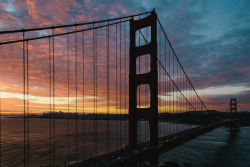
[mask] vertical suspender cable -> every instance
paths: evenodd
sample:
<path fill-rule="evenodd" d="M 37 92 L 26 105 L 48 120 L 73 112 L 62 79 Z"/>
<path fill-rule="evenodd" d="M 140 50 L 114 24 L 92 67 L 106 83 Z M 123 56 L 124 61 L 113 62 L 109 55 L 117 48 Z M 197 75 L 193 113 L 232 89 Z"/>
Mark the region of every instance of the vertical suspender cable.
<path fill-rule="evenodd" d="M 2 90 L 2 85 L 1 87 L 2 83 L 0 80 L 1 84 L 0 82 L 0 167 L 2 167 L 2 106 L 1 108 L 2 102 L 1 103 L 2 100 L 2 95 L 1 97 L 2 92 L 1 94 Z"/>
<path fill-rule="evenodd" d="M 83 77 L 82 75 L 83 79 L 83 83 L 82 84 L 83 88 L 82 97 L 83 95 L 82 101 L 83 105 L 82 103 L 83 108 L 82 113 L 83 111 L 82 124 L 82 135 L 83 135 L 82 139 L 83 147 L 82 145 L 83 149 L 82 147 L 83 151 L 82 149 L 83 153 L 83 160 L 85 160 L 84 157 L 85 159 L 85 154 L 84 143 L 85 145 L 84 139 L 85 135 L 84 134 L 85 127 L 84 126 L 85 113 L 84 112 L 85 106 L 84 101 L 85 103 L 84 99 L 85 99 L 84 95 L 85 95 L 84 93 L 85 79 L 84 80 L 85 76 L 84 75 L 85 71 L 84 67 L 85 63 L 85 53 L 84 53 L 85 51 L 84 46 L 85 48 L 84 41 L 85 39 L 84 34 L 84 30 L 82 33 L 82 49 L 83 63 L 82 61 L 83 65 L 82 63 L 83 67 L 82 66 L 83 70 Z"/>
<path fill-rule="evenodd" d="M 189 83 L 187 81 L 187 91 L 188 89 L 187 96 L 189 103 L 190 101 L 190 92 Z M 190 103 L 186 104 L 188 105 L 188 113 L 190 110 Z M 191 126 L 191 123 L 188 123 L 189 127 L 188 126 L 189 130 Z"/>
<path fill-rule="evenodd" d="M 122 53 L 121 55 L 122 49 L 122 29 L 121 29 L 122 27 L 120 22 L 120 116 L 119 114 L 120 119 L 119 117 L 120 121 L 119 119 L 120 125 L 120 131 L 119 129 L 120 135 L 120 140 L 119 138 L 120 143 L 119 143 L 121 147 L 122 133 L 122 128 L 121 119 L 122 103 L 122 97 L 121 99 L 122 93 L 122 80 L 121 76 L 122 70 L 121 72 L 122 68 L 122 62 L 121 64 L 122 60 Z"/>
<path fill-rule="evenodd" d="M 185 79 L 184 72 L 182 73 L 183 75 L 183 91 L 186 92 L 185 85 Z M 185 99 L 183 97 L 183 112 L 187 112 L 185 110 Z M 183 127 L 185 131 L 186 129 L 185 128 L 185 124 L 183 122 Z M 185 95 L 185 97 L 186 97 L 186 96 Z"/>
<path fill-rule="evenodd" d="M 52 137 L 52 129 L 51 124 L 52 126 L 52 119 L 51 121 L 52 115 L 52 110 L 51 95 L 51 39 L 49 36 L 49 91 L 50 101 L 49 99 L 50 103 L 50 109 L 49 118 L 50 116 L 49 120 L 50 134 L 49 133 L 50 143 L 50 154 L 49 152 L 50 156 L 50 166 L 52 166 L 52 139 L 51 141 Z"/>
<path fill-rule="evenodd" d="M 149 97 L 148 96 L 148 90 L 145 86 L 145 97 L 146 95 L 145 100 L 145 104 L 148 108 L 149 103 L 148 102 Z M 149 122 L 145 128 L 146 134 L 145 132 L 146 136 L 146 140 L 147 142 L 149 137 L 148 134 Z M 146 57 L 145 60 L 145 70 L 148 70 L 148 57 Z M 149 41 L 148 38 L 148 29 L 150 28 L 146 28 L 146 35 L 147 41 Z"/>
<path fill-rule="evenodd" d="M 0 81 L 1 82 L 0 85 L 0 167 L 2 167 L 2 106 L 1 108 L 2 102 L 2 98 L 1 93 L 2 95 L 1 91 L 2 93 L 2 82 Z"/>
<path fill-rule="evenodd" d="M 165 69 L 162 69 L 162 73 L 163 77 L 162 75 L 163 85 L 163 104 L 162 111 L 163 109 L 162 118 L 162 123 L 163 125 L 162 130 L 163 128 L 162 132 L 162 136 L 165 136 L 165 123 L 164 119 L 165 111 L 165 105 L 166 107 L 165 103 L 165 99 L 166 101 L 165 96 L 165 91 L 166 93 L 165 86 L 165 80 L 166 76 L 163 70 Z M 166 68 L 165 57 L 166 59 L 165 54 L 165 42 L 163 43 L 162 41 L 163 45 L 162 43 L 163 47 L 163 57 L 162 61 L 164 61 L 163 66 L 165 68 Z M 164 37 L 163 40 L 165 39 Z"/>
<path fill-rule="evenodd" d="M 160 73 L 161 77 L 160 75 L 161 79 L 161 84 L 160 82 L 161 86 L 161 96 L 164 97 L 164 81 L 163 68 L 159 68 L 161 69 Z M 162 47 L 163 43 L 162 45 L 163 41 L 162 43 L 161 32 L 160 34 L 160 42 L 161 40 L 160 45 L 160 57 L 161 61 L 163 61 L 163 57 L 164 57 L 162 54 Z M 161 101 L 161 120 L 163 115 L 164 109 L 164 98 L 162 98 Z M 160 137 L 162 137 L 164 130 L 164 125 L 162 121 L 162 119 L 160 123 L 161 127 L 160 125 L 161 134 L 160 132 Z M 164 68 L 164 63 L 163 66 Z"/>
<path fill-rule="evenodd" d="M 29 167 L 29 66 L 28 62 L 29 64 L 28 59 L 28 41 L 26 41 L 26 63 L 27 61 L 26 65 L 27 67 L 26 66 L 27 70 L 26 71 L 27 75 L 26 73 L 27 79 L 27 95 L 26 93 L 27 99 L 27 166 Z"/>
<path fill-rule="evenodd" d="M 191 103 L 190 110 L 194 111 L 193 110 L 192 105 L 193 105 L 192 100 L 193 102 L 193 98 L 191 84 L 190 86 L 190 91 Z M 192 129 L 193 127 L 193 122 L 192 124 Z"/>
<path fill-rule="evenodd" d="M 162 64 L 164 68 L 161 68 L 162 72 L 162 106 L 163 104 L 162 109 L 162 122 L 161 120 L 162 124 L 162 136 L 164 136 L 165 130 L 165 124 L 164 120 L 165 110 L 165 74 L 163 70 L 164 70 L 165 66 L 164 61 L 165 63 L 164 58 L 165 56 L 164 47 L 165 49 L 164 45 L 164 41 L 163 43 L 164 38 L 163 37 L 162 44 L 162 48 L 161 46 L 162 50 L 161 52 L 162 56 L 162 62 L 163 62 Z"/>
<path fill-rule="evenodd" d="M 93 28 L 93 70 L 94 68 L 93 73 L 94 73 L 93 76 L 93 98 L 94 96 L 93 100 L 94 110 L 94 146 L 93 150 L 94 148 L 93 152 L 94 151 L 93 155 L 95 158 L 95 143 L 96 139 L 95 138 L 96 138 L 95 133 L 95 120 L 96 122 L 95 118 L 96 120 L 95 109 L 95 31 Z M 93 23 L 93 27 L 95 26 Z"/>
<path fill-rule="evenodd" d="M 96 53 L 95 55 L 96 59 L 95 58 L 96 62 L 95 61 L 96 67 L 95 65 L 96 69 L 95 71 L 96 73 L 95 78 L 96 76 L 95 82 L 96 80 L 96 98 L 95 96 L 96 104 L 96 116 L 98 112 L 98 107 L 97 109 L 98 105 L 98 97 L 97 99 L 98 93 L 98 89 L 97 87 L 98 83 L 97 85 L 98 77 L 97 79 L 98 75 L 97 73 L 98 71 L 97 65 L 98 67 L 97 60 L 97 54 L 98 54 L 97 51 L 98 51 L 97 48 L 98 48 L 97 41 L 97 29 L 95 30 L 96 36 L 95 34 L 96 41 L 95 39 L 96 43 L 95 46 L 96 44 L 96 49 L 95 53 Z M 98 120 L 96 120 L 96 127 L 95 125 L 96 129 L 95 131 L 96 133 L 96 148 L 95 146 L 96 151 L 94 152 L 96 152 L 96 156 L 97 156 L 97 152 L 98 154 L 97 149 L 97 143 L 98 145 L 97 140 L 98 136 L 97 135 L 97 126 Z"/>
<path fill-rule="evenodd" d="M 183 71 L 183 85 L 184 93 L 186 94 L 187 89 L 186 91 L 185 79 L 185 76 Z M 186 104 L 185 106 L 186 102 L 183 98 L 183 112 L 186 112 Z M 185 131 L 186 129 L 186 124 L 183 124 Z M 185 99 L 187 96 L 185 95 Z"/>
<path fill-rule="evenodd" d="M 96 118 L 95 107 L 95 30 L 93 29 L 93 69 L 94 67 L 93 74 L 94 72 L 93 79 L 93 95 L 94 99 L 93 97 L 94 111 L 94 158 L 95 156 L 95 146 L 96 138 L 95 134 L 96 136 L 95 129 L 96 129 L 95 127 L 96 123 L 95 125 Z M 93 28 L 94 28 L 95 25 L 93 23 Z"/>
<path fill-rule="evenodd" d="M 168 100 L 168 107 L 169 105 L 168 110 L 168 114 L 170 117 L 171 111 L 171 98 L 169 95 Z M 168 62 L 169 66 L 168 64 L 169 68 L 169 73 L 171 76 L 170 65 L 171 64 L 170 61 L 171 61 L 170 58 L 170 44 L 169 46 L 169 58 Z M 169 120 L 168 123 L 169 128 L 168 129 L 169 133 L 168 133 L 170 136 L 171 132 L 170 119 L 167 120 Z M 168 91 L 171 92 L 171 83 L 169 78 L 169 82 Z"/>
<path fill-rule="evenodd" d="M 56 134 L 55 129 L 56 129 L 55 120 L 55 44 L 54 29 L 53 30 L 52 45 L 52 58 L 53 56 L 52 60 L 53 58 L 52 62 L 53 80 L 53 164 L 55 167 L 56 155 L 56 136 L 55 132 Z"/>
<path fill-rule="evenodd" d="M 191 88 L 189 83 L 189 97 L 191 104 L 190 106 L 189 104 L 189 111 L 191 111 L 192 100 L 191 102 L 192 99 L 191 94 L 191 89 L 190 91 Z M 191 123 L 191 127 L 192 129 L 192 125 Z"/>
<path fill-rule="evenodd" d="M 94 44 L 93 48 L 93 52 L 94 54 L 93 59 L 94 75 L 94 116 L 95 114 L 94 123 L 94 155 L 96 158 L 97 152 L 97 40 L 96 35 L 97 37 L 96 30 L 95 28 L 93 31 L 93 46 Z M 94 27 L 94 24 L 93 25 Z"/>
<path fill-rule="evenodd" d="M 187 86 L 187 79 L 185 78 L 185 90 L 186 90 L 186 93 L 185 94 L 186 94 L 185 96 L 186 96 L 187 99 L 188 99 L 188 86 Z M 186 112 L 188 112 L 188 103 L 187 102 L 185 103 Z M 186 129 L 188 129 L 188 122 L 186 126 Z M 187 122 L 187 121 L 186 121 Z"/>
<path fill-rule="evenodd" d="M 117 100 L 118 102 L 117 96 L 118 98 L 118 90 L 117 75 L 117 67 L 118 59 L 117 61 L 118 57 L 117 59 L 118 55 L 117 40 L 117 32 L 118 34 L 117 29 L 117 23 L 116 25 L 116 122 L 115 120 L 116 124 L 116 127 L 115 125 L 116 129 L 116 150 L 118 150 L 118 126 L 117 117 L 118 113 L 117 106 L 118 108 L 118 103 Z"/>
<path fill-rule="evenodd" d="M 190 86 L 188 81 L 188 97 L 190 103 L 191 101 L 190 94 Z M 188 111 L 191 111 L 191 109 L 190 105 L 191 103 L 188 105 Z M 190 128 L 192 128 L 192 124 L 190 122 L 189 127 Z"/>
<path fill-rule="evenodd" d="M 164 136 L 165 128 L 164 118 L 165 106 L 165 77 L 164 73 L 163 69 L 164 71 L 163 66 L 165 69 L 164 59 L 165 55 L 164 57 L 164 43 L 162 39 L 160 40 L 162 40 L 161 45 L 162 45 L 161 48 L 162 61 L 163 63 L 162 62 L 163 67 L 161 69 L 162 72 L 161 73 L 162 77 L 161 75 L 162 81 L 162 112 L 161 116 L 162 114 L 161 119 L 162 119 L 161 122 L 162 125 L 161 130 L 162 128 L 161 132 L 162 130 L 161 134 L 162 138 Z"/>
<path fill-rule="evenodd" d="M 140 124 L 141 120 L 138 120 L 138 133 L 139 137 L 137 138 L 139 138 L 139 142 L 141 142 L 141 128 Z M 141 88 L 139 84 L 139 100 L 138 98 L 139 102 L 139 107 L 141 107 L 141 96 L 140 98 L 141 92 L 140 93 Z M 141 74 L 141 70 L 140 72 L 141 69 L 140 68 L 141 60 L 141 56 L 139 56 L 139 65 L 138 70 L 139 68 L 139 74 Z M 138 43 L 139 41 L 139 48 L 140 46 L 140 35 L 141 35 L 138 30 L 138 36 L 139 34 L 138 39 L 139 37 Z M 139 16 L 139 21 L 140 19 L 140 14 Z"/>
<path fill-rule="evenodd" d="M 179 69 L 179 79 L 180 91 L 183 92 L 182 87 L 182 75 L 181 70 L 182 70 L 180 66 Z M 179 111 L 182 116 L 182 106 L 183 98 L 180 93 L 179 103 L 179 107 L 180 105 L 179 109 L 180 107 Z M 180 131 L 184 130 L 182 128 L 182 124 L 180 124 Z"/>
<path fill-rule="evenodd" d="M 191 105 L 194 106 L 193 102 L 194 102 L 193 90 L 191 89 Z M 194 111 L 193 107 L 192 107 L 192 110 Z M 193 123 L 192 126 L 193 126 Z M 190 87 L 191 88 L 191 87 Z M 193 128 L 193 127 L 192 127 Z"/>
<path fill-rule="evenodd" d="M 177 63 L 176 67 L 177 65 L 177 83 L 176 81 L 177 84 L 178 89 L 179 87 L 179 77 L 178 72 L 179 74 L 178 62 L 175 63 Z M 177 100 L 177 108 L 176 106 L 177 110 L 177 113 L 176 114 L 180 113 L 179 112 L 179 97 L 178 99 L 179 94 L 178 93 L 176 98 Z M 178 132 L 179 131 L 179 127 L 176 123 L 177 131 Z"/>
<path fill-rule="evenodd" d="M 24 167 L 26 166 L 26 99 L 25 101 L 26 95 L 26 81 L 25 83 L 26 78 L 25 75 L 26 77 L 25 71 L 26 73 L 25 64 L 26 64 L 25 61 L 25 44 L 24 37 L 25 39 L 25 34 L 23 31 L 23 101 L 24 109 L 23 107 L 24 111 L 23 113 L 24 121 Z"/>
<path fill-rule="evenodd" d="M 78 117 L 77 108 L 78 110 L 77 106 L 78 108 L 77 103 L 77 33 L 75 32 L 74 35 L 75 33 L 75 101 L 76 99 L 75 107 L 76 105 L 75 112 L 75 126 L 76 130 L 75 135 L 76 139 L 75 137 L 76 142 L 75 140 L 76 154 L 76 162 L 78 159 L 78 137 L 77 132 L 78 134 L 78 128 L 77 130 L 78 126 L 77 121 Z M 75 30 L 76 31 L 76 30 L 77 29 L 75 25 Z"/>
<path fill-rule="evenodd" d="M 69 102 L 69 98 L 70 94 L 69 96 L 70 91 L 69 88 L 70 88 L 69 83 L 70 85 L 70 78 L 69 67 L 70 63 L 69 54 L 69 34 L 67 34 L 67 79 L 68 83 L 67 81 L 68 93 L 68 111 L 67 130 L 68 135 L 67 136 L 67 150 L 68 156 L 67 154 L 67 159 L 68 163 L 70 161 L 69 157 L 70 157 L 69 149 L 70 145 L 69 140 L 70 134 L 69 136 L 70 131 L 70 127 L 69 123 L 70 125 L 69 119 L 70 111 L 69 113 L 70 108 L 69 110 L 70 105 Z"/>
<path fill-rule="evenodd" d="M 159 81 L 158 79 L 159 84 L 158 82 L 159 86 L 159 89 L 158 87 L 159 91 L 159 95 L 163 94 L 162 93 L 161 90 L 162 92 L 161 87 L 161 71 L 162 71 L 159 65 L 158 75 Z M 159 57 L 161 63 L 161 39 L 160 26 L 158 30 L 159 32 Z M 161 123 L 162 122 L 158 123 L 159 131 L 159 137 L 161 137 Z M 161 111 L 162 100 L 160 98 L 159 103 L 160 101 L 160 105 L 158 104 L 159 108 L 160 106 L 159 114 Z"/>
<path fill-rule="evenodd" d="M 187 81 L 187 85 L 188 93 L 187 91 L 188 97 L 189 103 L 190 101 L 190 90 L 189 83 Z M 190 104 L 188 104 L 188 113 L 190 110 Z M 189 128 L 191 128 L 191 124 L 189 122 Z"/>
<path fill-rule="evenodd" d="M 183 91 L 183 93 L 186 99 L 185 92 L 186 92 L 185 85 L 185 77 L 182 69 L 182 75 L 183 73 L 182 77 Z M 183 102 L 182 106 L 183 116 L 184 118 L 184 113 L 186 113 L 185 104 L 186 103 L 184 97 L 183 98 Z M 183 120 L 185 122 L 182 122 L 183 126 L 182 124 L 183 128 L 183 130 L 186 130 L 185 126 L 186 127 L 185 121 Z"/>
<path fill-rule="evenodd" d="M 186 89 L 186 81 L 184 73 L 183 75 L 183 86 L 185 97 L 186 98 L 187 98 L 186 94 L 187 90 Z M 184 100 L 183 105 L 183 110 L 186 114 L 187 111 L 186 110 L 186 103 L 187 103 L 184 99 L 183 102 Z M 183 125 L 185 130 L 186 130 L 186 124 Z M 185 122 L 184 121 L 184 123 L 185 123 Z"/>
<path fill-rule="evenodd" d="M 109 67 L 110 69 L 109 64 L 109 23 L 108 21 L 108 25 L 106 29 L 107 33 L 106 31 L 107 35 L 107 153 L 111 152 L 110 151 L 110 121 L 109 123 L 110 119 L 109 121 L 110 105 L 110 101 L 109 97 L 110 99 L 109 84 L 110 84 L 109 81 L 110 83 L 109 78 L 109 69 L 110 71 Z"/>
<path fill-rule="evenodd" d="M 98 66 L 97 61 L 97 46 L 98 48 L 97 41 L 97 28 L 95 31 L 95 74 L 96 72 L 95 76 L 95 80 L 96 84 L 95 82 L 96 86 L 95 84 L 96 90 L 95 88 L 96 93 L 95 98 L 95 102 L 96 108 L 95 106 L 96 110 L 96 117 L 98 112 L 97 104 L 98 106 L 98 101 L 97 96 L 98 96 L 97 94 L 98 92 L 97 89 L 98 91 L 97 84 L 98 83 L 97 80 L 98 82 L 97 78 L 98 80 L 97 75 L 98 75 L 97 72 L 98 71 L 97 66 Z M 96 155 L 94 156 L 97 156 L 97 143 L 98 145 L 97 140 L 98 136 L 97 135 L 97 125 L 98 121 L 96 118 L 96 120 L 95 124 L 96 122 L 95 129 L 96 127 L 95 131 L 96 135 L 96 140 L 95 144 L 96 143 L 95 147 L 95 151 Z"/>
<path fill-rule="evenodd" d="M 125 116 L 125 122 L 124 127 L 125 125 L 124 136 L 124 140 L 125 140 L 124 144 L 126 145 L 127 131 L 127 127 L 125 126 L 127 126 L 126 122 L 127 122 L 126 118 L 127 110 L 127 91 L 126 93 L 127 89 L 126 87 L 127 85 L 126 83 L 127 81 L 126 75 L 127 76 L 126 62 L 127 64 L 126 59 L 127 61 L 126 56 L 127 56 L 126 53 L 126 22 L 124 22 L 124 61 L 125 77 L 125 83 L 124 81 L 125 87 L 124 85 L 125 89 L 125 114 L 124 112 Z"/>
<path fill-rule="evenodd" d="M 165 107 L 164 118 L 164 128 L 165 126 L 164 134 L 166 137 L 167 133 L 167 128 L 166 119 L 167 105 L 167 77 L 165 74 L 165 81 L 164 79 L 165 85 L 165 90 L 164 95 L 165 99 L 164 100 L 165 104 L 164 107 L 165 105 L 164 109 Z M 165 69 L 167 69 L 167 52 L 166 47 L 167 49 L 166 41 L 166 37 L 165 39 L 164 48 L 165 62 Z"/>
<path fill-rule="evenodd" d="M 182 78 L 181 67 L 179 71 L 179 76 L 180 88 L 181 92 L 183 92 L 182 85 Z M 184 97 L 180 96 L 180 104 L 179 102 L 180 106 L 180 112 L 182 116 L 182 106 L 183 98 Z M 182 124 L 180 124 L 180 130 L 183 131 Z"/>
<path fill-rule="evenodd" d="M 186 91 L 185 95 L 186 94 L 185 96 L 188 100 L 188 90 L 187 83 L 187 79 L 185 77 L 185 91 L 186 89 L 185 93 Z M 188 103 L 186 102 L 185 104 L 186 112 L 188 112 Z M 186 129 L 188 129 L 188 125 L 187 123 Z"/>
<path fill-rule="evenodd" d="M 196 98 L 194 94 L 194 91 L 192 91 L 193 97 L 193 105 L 195 111 L 196 109 Z"/>
<path fill-rule="evenodd" d="M 145 88 L 145 106 L 149 107 L 148 106 L 148 100 L 147 102 L 148 99 L 148 95 L 147 97 L 148 91 L 146 87 Z M 148 129 L 149 123 L 148 123 L 145 128 L 146 140 L 147 142 L 148 140 Z M 148 57 L 145 57 L 145 73 L 146 71 L 147 69 L 148 71 Z M 149 41 L 148 38 L 148 28 L 146 28 L 146 37 L 147 41 Z"/>
<path fill-rule="evenodd" d="M 174 102 L 175 98 L 174 100 L 175 94 L 175 89 L 174 91 L 175 86 L 174 88 L 174 82 L 173 85 L 173 133 L 175 133 L 175 128 L 174 130 L 175 123 L 174 125 L 175 121 L 175 115 L 174 110 L 175 112 L 174 106 L 175 108 L 174 104 L 175 106 L 175 100 Z M 173 56 L 173 80 L 175 78 L 174 73 L 175 75 L 175 71 L 174 66 L 175 68 L 174 63 L 174 54 Z"/>
<path fill-rule="evenodd" d="M 147 96 L 146 95 L 147 91 L 147 87 L 145 85 L 144 90 L 144 103 L 145 109 L 147 106 Z M 145 121 L 144 133 L 145 135 L 145 143 L 147 140 L 147 122 Z M 145 60 L 144 65 L 144 73 L 146 73 L 147 67 L 147 57 L 145 56 L 144 62 Z M 147 38 L 147 36 L 148 35 L 146 30 L 146 37 Z M 146 38 L 146 40 L 145 43 L 146 41 L 146 45 L 147 43 L 147 39 Z M 147 28 L 146 29 L 147 31 Z"/>
<path fill-rule="evenodd" d="M 167 121 L 168 106 L 168 76 L 166 76 L 165 79 L 165 107 L 166 105 L 165 110 L 164 120 L 165 124 L 165 136 L 169 135 L 168 134 L 168 125 L 166 119 Z M 167 43 L 165 38 L 165 68 L 167 71 L 167 57 L 168 59 L 167 52 Z"/>

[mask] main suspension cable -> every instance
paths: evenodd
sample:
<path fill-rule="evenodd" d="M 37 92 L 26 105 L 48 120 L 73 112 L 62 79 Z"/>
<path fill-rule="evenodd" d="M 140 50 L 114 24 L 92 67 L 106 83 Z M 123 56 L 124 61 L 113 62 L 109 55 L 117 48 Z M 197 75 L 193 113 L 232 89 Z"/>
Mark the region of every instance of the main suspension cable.
<path fill-rule="evenodd" d="M 190 101 L 186 98 L 182 92 L 178 87 L 174 80 L 173 81 L 174 75 L 174 66 L 172 67 L 173 69 L 172 76 L 173 74 L 172 78 L 171 75 L 170 77 L 171 73 L 169 70 L 169 74 L 159 59 L 157 57 L 157 62 L 158 60 L 159 64 L 163 69 L 170 79 L 173 84 L 173 87 L 174 85 L 179 92 L 180 92 L 187 102 L 188 104 L 189 102 L 189 106 L 190 104 L 195 111 L 196 111 L 195 107 L 193 106 L 192 105 Z M 139 32 L 142 36 L 147 44 L 148 44 L 148 42 L 140 30 L 139 31 Z M 174 61 L 174 56 L 173 58 L 173 63 Z M 169 61 L 170 63 L 170 58 Z M 174 88 L 173 89 L 174 91 Z"/>
<path fill-rule="evenodd" d="M 204 103 L 203 102 L 194 88 L 194 87 L 191 82 L 184 69 L 179 60 L 179 59 L 176 54 L 167 36 L 160 21 L 159 20 L 157 16 L 157 20 L 164 34 L 164 35 L 166 38 L 173 52 L 173 54 L 178 62 L 184 73 L 187 79 L 190 84 L 196 95 L 199 99 L 205 108 L 208 110 Z"/>
<path fill-rule="evenodd" d="M 44 27 L 32 28 L 22 29 L 14 30 L 0 31 L 0 35 L 1 34 L 16 33 L 21 32 L 38 31 L 41 30 L 45 30 L 63 28 L 78 26 L 89 25 L 101 23 L 105 22 L 109 22 L 119 20 L 128 19 L 132 17 L 144 15 L 151 13 L 153 11 L 149 11 L 151 12 L 147 12 L 133 15 L 123 17 L 119 17 L 111 19 L 102 20 L 98 21 L 87 22 L 81 23 L 69 24 L 65 25 L 51 26 Z"/>
<path fill-rule="evenodd" d="M 13 43 L 23 42 L 23 40 L 26 41 L 30 40 L 29 41 L 41 39 L 52 37 L 61 36 L 69 34 L 73 34 L 77 32 L 89 31 L 94 29 L 98 29 L 102 28 L 107 27 L 107 25 L 103 25 L 101 26 L 97 26 L 89 28 L 87 28 L 75 31 L 76 30 L 67 32 L 55 34 L 44 36 L 29 38 L 28 38 L 17 40 L 2 42 L 0 42 L 0 45 L 3 45 Z M 108 24 L 111 25 L 109 26 L 119 24 L 124 22 L 128 22 L 130 20 L 122 20 L 124 21 L 119 22 L 121 21 L 113 23 Z"/>

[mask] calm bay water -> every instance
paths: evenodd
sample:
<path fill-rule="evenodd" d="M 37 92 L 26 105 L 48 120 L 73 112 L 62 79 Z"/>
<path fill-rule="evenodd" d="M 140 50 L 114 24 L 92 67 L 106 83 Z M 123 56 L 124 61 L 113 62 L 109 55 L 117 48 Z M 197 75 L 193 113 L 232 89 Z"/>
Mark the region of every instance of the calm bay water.
<path fill-rule="evenodd" d="M 49 166 L 51 161 L 53 165 L 53 162 L 50 157 L 53 157 L 53 149 L 55 144 L 55 165 L 62 166 L 75 163 L 77 156 L 77 161 L 81 162 L 94 156 L 94 121 L 92 120 L 69 120 L 69 134 L 68 131 L 68 120 L 62 119 L 55 119 L 55 142 L 53 140 L 53 126 L 52 126 L 51 141 L 50 140 L 50 119 L 39 119 L 31 118 L 29 121 L 29 153 L 27 150 L 25 155 L 29 155 L 29 166 Z M 2 118 L 1 151 L 1 161 L 2 166 L 23 166 L 24 161 L 24 120 L 20 118 Z M 109 151 L 112 152 L 124 148 L 128 143 L 128 121 L 120 120 L 109 121 L 110 131 L 110 147 Z M 97 156 L 107 153 L 107 120 L 97 120 Z M 180 131 L 191 127 L 181 124 L 177 124 L 165 123 L 159 122 L 159 135 L 163 136 L 169 133 Z M 140 121 L 138 128 L 140 135 L 138 142 L 146 142 L 149 138 L 149 132 L 148 123 L 144 121 Z M 76 131 L 76 123 L 77 125 L 77 134 Z M 51 120 L 52 125 L 54 120 Z M 49 153 L 52 149 L 52 154 Z M 26 141 L 26 147 L 28 145 Z M 50 148 L 51 143 L 51 150 Z"/>
<path fill-rule="evenodd" d="M 185 162 L 191 163 L 195 166 L 250 166 L 250 147 L 248 144 L 250 140 L 250 128 L 248 127 L 242 128 L 240 132 L 234 135 L 230 135 L 230 132 L 226 131 L 226 128 L 220 127 L 197 138 L 171 151 L 160 156 L 159 166 L 163 166 L 165 161 L 173 161 L 182 164 Z M 69 124 L 70 130 L 68 135 L 68 120 L 57 119 L 59 120 L 55 120 L 55 164 L 59 166 L 65 166 L 68 162 L 72 164 L 76 162 L 76 154 L 77 156 L 77 161 L 80 161 L 88 159 L 94 156 L 94 120 L 77 120 L 77 136 L 76 133 L 76 120 L 69 120 Z M 23 166 L 24 140 L 23 123 L 23 119 L 2 118 L 1 151 L 1 161 L 2 166 Z M 29 158 L 30 166 L 49 166 L 50 162 L 50 119 L 29 119 L 29 137 Z M 119 120 L 115 121 L 113 120 L 109 122 L 110 126 L 110 151 L 113 151 L 121 149 L 128 143 L 128 122 Z M 107 121 L 101 120 L 97 122 L 97 155 L 101 155 L 107 153 Z M 161 122 L 159 124 L 159 135 L 162 136 L 170 133 L 184 130 L 192 127 L 189 125 L 165 123 Z M 145 121 L 141 121 L 138 129 L 141 135 L 137 142 L 148 141 L 148 125 Z M 52 157 L 53 155 L 53 132 L 52 134 Z"/>

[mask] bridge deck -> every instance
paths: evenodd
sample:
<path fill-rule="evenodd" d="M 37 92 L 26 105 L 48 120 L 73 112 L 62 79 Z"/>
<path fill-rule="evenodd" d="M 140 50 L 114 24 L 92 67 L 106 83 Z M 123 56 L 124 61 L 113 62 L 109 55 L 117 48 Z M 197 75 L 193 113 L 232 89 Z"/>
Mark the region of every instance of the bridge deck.
<path fill-rule="evenodd" d="M 114 166 L 126 166 L 130 164 L 130 165 L 136 162 L 140 161 L 142 162 L 153 154 L 157 154 L 169 151 L 169 150 L 173 149 L 182 144 L 209 131 L 229 122 L 231 121 L 229 120 L 222 120 L 224 121 L 215 122 L 208 125 L 196 127 L 191 129 L 180 132 L 163 137 L 158 139 L 158 145 L 155 149 L 150 147 L 150 142 L 146 142 L 138 145 L 139 146 L 135 149 L 129 149 L 129 148 L 121 150 L 111 153 L 95 158 L 91 159 L 72 165 L 73 167 L 88 166 L 92 167 L 93 166 L 103 167 Z"/>

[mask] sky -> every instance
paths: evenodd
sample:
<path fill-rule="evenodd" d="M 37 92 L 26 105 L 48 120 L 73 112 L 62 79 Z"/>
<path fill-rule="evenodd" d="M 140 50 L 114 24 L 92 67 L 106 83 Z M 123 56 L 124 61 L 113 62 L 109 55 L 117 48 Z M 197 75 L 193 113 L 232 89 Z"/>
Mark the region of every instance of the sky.
<path fill-rule="evenodd" d="M 191 81 L 201 98 L 209 109 L 213 109 L 226 112 L 230 98 L 237 98 L 239 111 L 250 111 L 250 12 L 250 1 L 244 0 L 237 1 L 233 0 L 188 1 L 176 0 L 143 0 L 139 1 L 128 0 L 124 1 L 112 0 L 107 1 L 101 0 L 37 0 L 4 0 L 0 2 L 0 31 L 15 29 L 38 27 L 57 25 L 70 24 L 130 15 L 150 11 L 155 8 L 157 15 L 161 22 L 174 49 Z M 22 111 L 22 59 L 17 55 L 23 51 L 20 49 L 12 49 L 13 46 L 1 47 L 1 87 L 2 109 L 4 113 L 17 112 Z M 39 42 L 34 42 L 29 45 L 31 51 L 31 55 L 36 53 L 36 60 L 31 56 L 31 72 L 30 95 L 31 103 L 36 104 L 35 108 L 30 111 L 37 112 L 42 112 L 45 104 L 49 107 L 48 100 L 45 96 L 48 91 L 48 85 L 45 74 L 47 68 L 46 64 L 39 64 L 39 60 L 44 60 L 44 55 L 48 48 L 44 39 Z M 57 90 L 64 90 L 64 93 L 56 98 L 58 110 L 60 107 L 59 103 L 67 103 L 68 98 L 63 97 L 66 93 L 66 88 L 61 83 L 67 81 L 63 76 L 58 76 Z M 91 93 L 88 94 L 88 79 L 86 79 L 86 95 L 85 102 L 92 101 Z M 21 38 L 20 33 L 19 36 L 1 36 L 1 41 L 7 39 Z M 105 106 L 106 102 L 102 101 L 104 95 L 99 98 L 100 107 Z M 61 60 L 58 57 L 57 62 L 65 65 L 67 61 Z M 58 40 L 58 47 L 67 43 Z M 65 48 L 57 52 L 58 56 L 65 51 Z M 39 35 L 45 35 L 50 32 L 41 31 Z M 74 103 L 73 94 L 69 101 Z M 34 48 L 40 46 L 39 51 Z M 20 48 L 21 44 L 15 44 Z M 92 108 L 86 104 L 86 108 Z M 101 89 L 98 94 L 102 94 Z"/>

